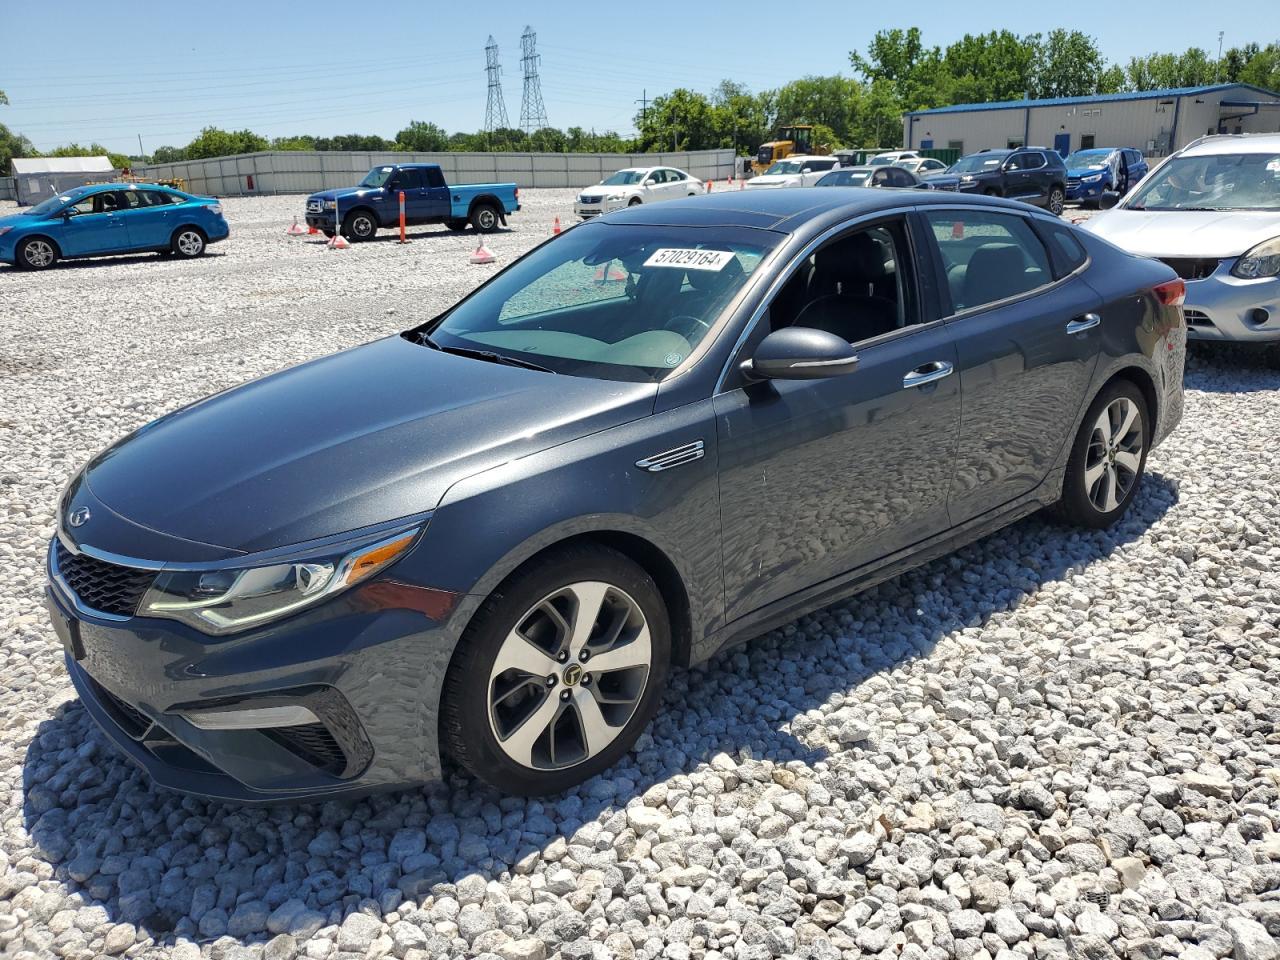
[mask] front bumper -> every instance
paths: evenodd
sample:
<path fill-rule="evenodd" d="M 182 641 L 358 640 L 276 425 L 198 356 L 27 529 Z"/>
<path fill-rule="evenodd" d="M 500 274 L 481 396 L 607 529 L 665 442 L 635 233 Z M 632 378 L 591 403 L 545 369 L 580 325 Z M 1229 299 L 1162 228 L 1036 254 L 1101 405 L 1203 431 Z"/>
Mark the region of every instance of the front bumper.
<path fill-rule="evenodd" d="M 1263 343 L 1280 341 L 1280 278 L 1243 279 L 1230 275 L 1237 258 L 1222 259 L 1210 276 L 1199 279 L 1186 279 L 1186 296 L 1184 308 L 1190 339 L 1198 340 Z"/>
<path fill-rule="evenodd" d="M 586 219 L 624 208 L 627 204 L 627 200 L 605 200 L 595 203 L 584 203 L 579 200 L 575 200 L 573 209 L 575 214 L 581 218 Z"/>
<path fill-rule="evenodd" d="M 314 227 L 321 230 L 336 231 L 336 215 L 334 211 L 330 211 L 312 212 L 308 211 L 305 216 L 305 221 L 308 227 Z"/>
<path fill-rule="evenodd" d="M 224 638 L 208 637 L 175 621 L 96 614 L 80 605 L 58 577 L 55 552 L 51 550 L 46 604 L 65 653 L 66 667 L 87 711 L 109 738 L 163 787 L 227 801 L 252 804 L 291 802 L 360 794 L 415 785 L 439 778 L 437 707 L 445 670 L 456 641 L 460 610 L 432 609 L 417 587 L 378 577 L 308 611 L 256 630 Z M 282 706 L 306 706 L 319 723 L 255 729 L 210 729 L 190 721 L 202 712 Z"/>
<path fill-rule="evenodd" d="M 1105 180 L 1090 183 L 1069 180 L 1065 192 L 1066 200 L 1078 202 L 1098 199 L 1107 190 L 1109 186 Z"/>

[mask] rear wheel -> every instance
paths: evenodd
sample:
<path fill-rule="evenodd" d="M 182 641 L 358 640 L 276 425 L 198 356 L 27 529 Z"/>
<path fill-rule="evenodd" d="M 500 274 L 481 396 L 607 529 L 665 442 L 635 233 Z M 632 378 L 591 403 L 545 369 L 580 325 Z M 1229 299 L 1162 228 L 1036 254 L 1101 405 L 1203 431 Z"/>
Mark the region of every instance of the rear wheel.
<path fill-rule="evenodd" d="M 473 774 L 504 792 L 528 795 L 556 794 L 608 768 L 630 749 L 657 707 L 670 657 L 670 631 L 667 611 L 653 579 L 633 562 L 611 549 L 596 545 L 571 547 L 552 553 L 512 576 L 485 601 L 464 635 L 446 676 L 439 731 L 444 749 Z"/>
<path fill-rule="evenodd" d="M 368 210 L 358 209 L 347 214 L 343 221 L 342 228 L 343 236 L 353 242 L 370 241 L 376 234 L 379 227 L 373 214 Z"/>
<path fill-rule="evenodd" d="M 176 256 L 187 259 L 193 259 L 199 257 L 205 252 L 207 241 L 203 231 L 193 226 L 184 226 L 175 231 L 171 240 L 171 252 Z"/>
<path fill-rule="evenodd" d="M 1106 386 L 1091 404 L 1075 440 L 1065 474 L 1062 496 L 1055 509 L 1059 517 L 1070 524 L 1097 529 L 1108 527 L 1117 521 L 1129 507 L 1143 476 L 1148 443 L 1152 432 L 1146 400 L 1139 388 L 1129 380 L 1116 380 Z"/>
<path fill-rule="evenodd" d="M 493 205 L 488 203 L 483 203 L 477 205 L 470 213 L 470 223 L 477 232 L 490 233 L 495 232 L 498 228 L 500 221 L 499 213 Z"/>
<path fill-rule="evenodd" d="M 1047 209 L 1056 216 L 1061 215 L 1065 206 L 1065 195 L 1062 188 L 1054 186 L 1049 193 L 1047 203 Z"/>
<path fill-rule="evenodd" d="M 19 244 L 16 251 L 18 264 L 21 268 L 33 270 L 41 270 L 50 268 L 55 264 L 58 258 L 58 250 L 52 241 L 43 237 L 28 237 Z"/>

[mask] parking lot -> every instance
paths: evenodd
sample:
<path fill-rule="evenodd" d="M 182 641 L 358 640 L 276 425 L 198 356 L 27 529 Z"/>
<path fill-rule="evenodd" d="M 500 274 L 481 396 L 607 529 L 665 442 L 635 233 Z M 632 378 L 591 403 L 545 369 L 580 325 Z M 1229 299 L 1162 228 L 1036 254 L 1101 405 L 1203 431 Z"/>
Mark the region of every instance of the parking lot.
<path fill-rule="evenodd" d="M 572 190 L 526 190 L 509 229 L 485 238 L 498 264 L 471 266 L 477 236 L 433 227 L 329 252 L 322 237 L 285 235 L 303 197 L 224 200 L 233 235 L 194 262 L 160 261 L 155 255 L 65 263 L 42 275 L 0 267 L 0 784 L 0 956 L 375 957 L 631 958 L 901 957 L 910 960 L 1120 957 L 1271 960 L 1280 931 L 1280 513 L 1276 508 L 1280 373 L 1249 352 L 1192 350 L 1183 424 L 1148 460 L 1149 474 L 1128 516 L 1112 530 L 1088 533 L 1056 527 L 1037 517 L 672 677 L 663 707 L 634 755 L 565 797 L 544 801 L 504 798 L 457 774 L 440 787 L 349 802 L 262 811 L 166 794 L 105 742 L 73 695 L 43 606 L 44 558 L 59 490 L 75 469 L 114 439 L 171 409 L 266 373 L 403 329 L 433 315 L 571 218 Z"/>

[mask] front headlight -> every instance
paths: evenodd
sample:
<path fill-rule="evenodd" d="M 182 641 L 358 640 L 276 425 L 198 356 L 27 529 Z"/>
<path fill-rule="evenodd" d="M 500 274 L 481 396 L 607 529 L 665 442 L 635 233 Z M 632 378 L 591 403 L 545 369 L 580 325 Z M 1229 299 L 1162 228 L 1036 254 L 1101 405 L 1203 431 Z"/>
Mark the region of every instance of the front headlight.
<path fill-rule="evenodd" d="M 162 571 L 143 599 L 137 614 L 178 620 L 201 631 L 217 635 L 233 632 L 296 612 L 373 576 L 407 552 L 421 530 L 417 528 L 352 550 L 336 549 L 333 554 L 309 556 L 304 560 L 254 567 L 196 571 Z"/>
<path fill-rule="evenodd" d="M 1280 276 L 1280 236 L 1258 244 L 1241 256 L 1231 270 L 1232 275 L 1240 278 L 1253 279 Z"/>
<path fill-rule="evenodd" d="M 1099 182 L 1102 178 L 1102 174 L 1093 174 L 1095 175 L 1086 176 L 1082 178 L 1082 183 L 1094 183 Z"/>
<path fill-rule="evenodd" d="M 327 210 L 336 210 L 336 201 L 332 200 L 326 200 L 323 204 L 323 208 Z"/>

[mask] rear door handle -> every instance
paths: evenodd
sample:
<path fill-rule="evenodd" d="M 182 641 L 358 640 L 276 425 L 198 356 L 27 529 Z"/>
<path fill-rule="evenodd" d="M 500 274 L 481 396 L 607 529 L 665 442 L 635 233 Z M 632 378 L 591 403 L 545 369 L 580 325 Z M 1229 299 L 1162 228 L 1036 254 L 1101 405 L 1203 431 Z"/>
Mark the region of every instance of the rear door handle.
<path fill-rule="evenodd" d="M 951 363 L 944 361 L 934 361 L 916 368 L 905 375 L 903 381 L 903 388 L 908 389 L 925 385 L 942 379 L 952 374 L 954 369 Z"/>
<path fill-rule="evenodd" d="M 1085 332 L 1097 326 L 1101 323 L 1101 319 L 1099 315 L 1095 313 L 1088 313 L 1068 323 L 1066 327 L 1066 331 L 1068 335 L 1073 335 Z"/>

